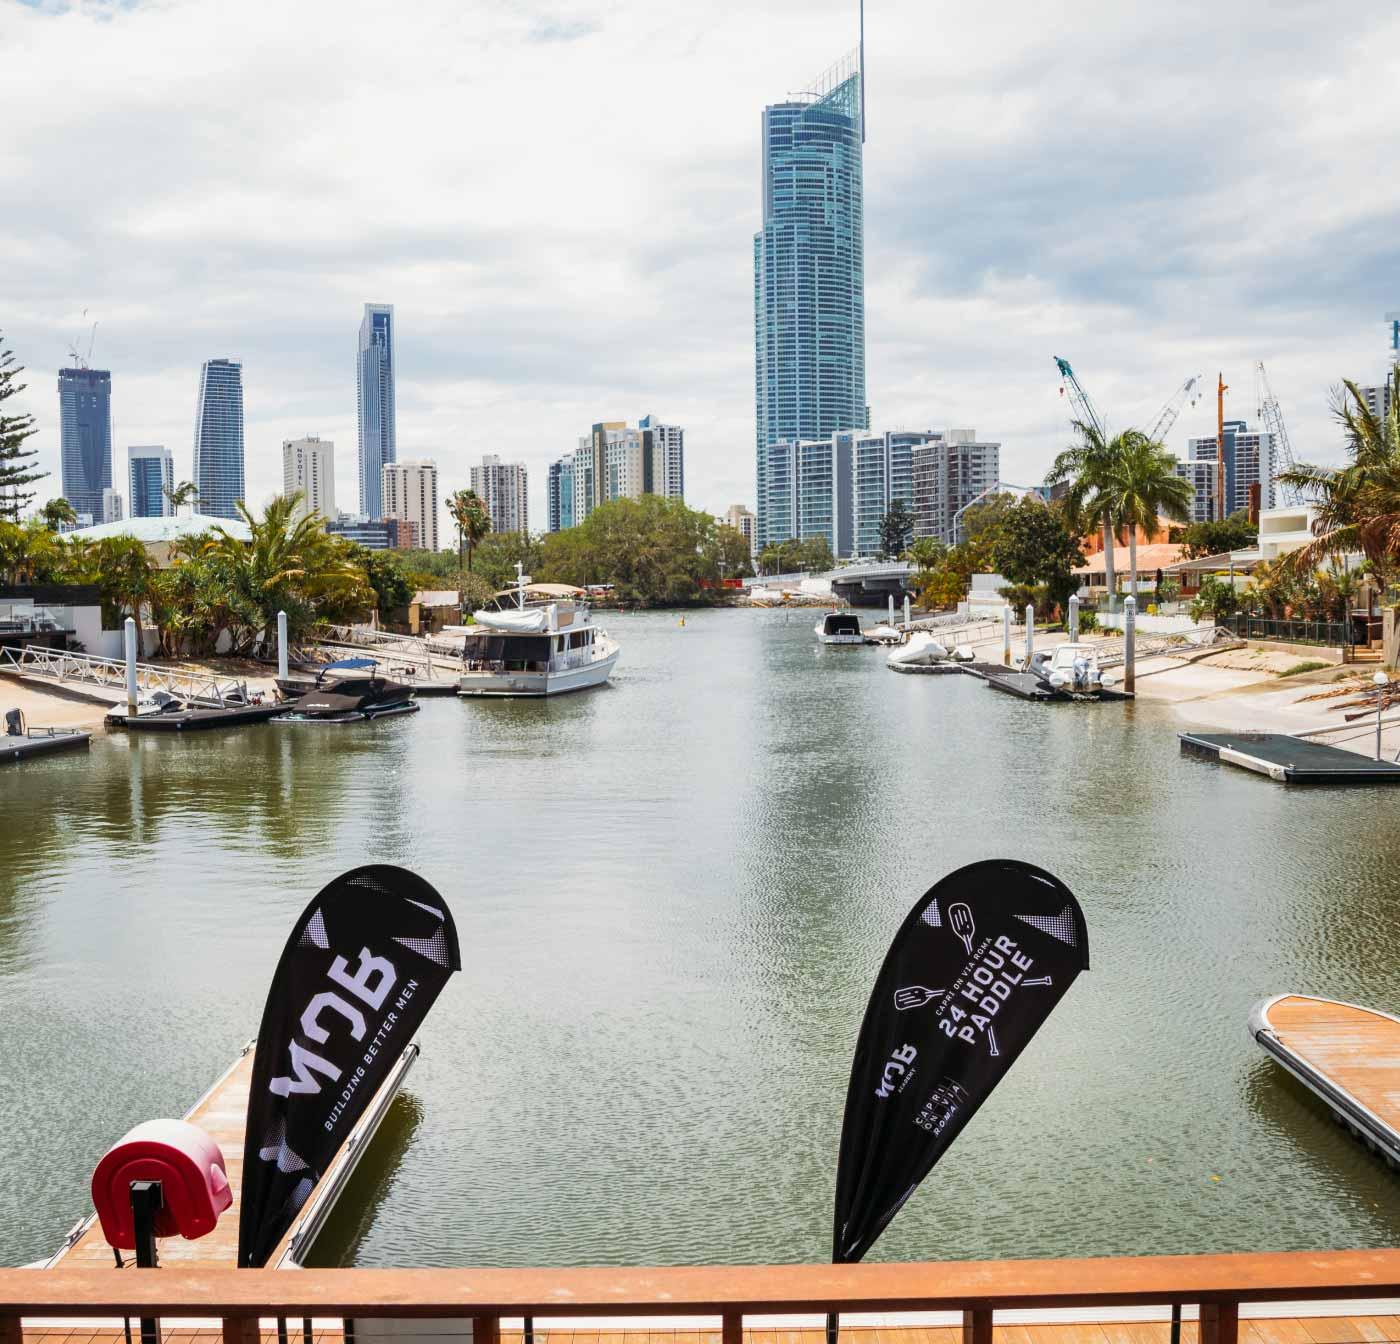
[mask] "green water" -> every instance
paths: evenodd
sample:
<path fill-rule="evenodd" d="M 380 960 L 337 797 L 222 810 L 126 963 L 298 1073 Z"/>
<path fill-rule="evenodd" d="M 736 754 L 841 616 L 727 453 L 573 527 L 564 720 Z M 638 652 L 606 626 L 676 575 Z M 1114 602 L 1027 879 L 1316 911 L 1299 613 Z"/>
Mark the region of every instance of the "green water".
<path fill-rule="evenodd" d="M 886 942 L 916 896 L 954 866 L 996 854 L 1038 861 L 1070 883 L 1088 914 L 1093 967 L 876 1248 L 872 1258 L 958 1258 L 1395 1245 L 1400 1236 L 1395 1180 L 1269 1063 L 1244 1030 L 1254 1000 L 1289 988 L 1400 1005 L 1397 794 L 1367 789 L 1301 791 L 1179 756 L 1175 721 L 1155 706 L 1038 706 L 997 695 L 970 678 L 895 677 L 876 650 L 817 649 L 807 613 L 729 612 L 608 617 L 624 653 L 612 686 L 550 703 L 427 701 L 415 717 L 341 729 L 254 728 L 183 738 L 112 735 L 90 751 L 0 771 L 0 1262 L 43 1256 L 85 1209 L 94 1159 L 133 1122 L 183 1111 L 255 1030 L 268 980 L 291 920 L 335 872 L 373 859 L 415 867 L 449 898 L 466 962 L 423 1028 L 423 1056 L 317 1251 L 327 1264 L 502 1264 L 820 1260 L 829 1256 L 833 1164 L 853 1037 Z"/>

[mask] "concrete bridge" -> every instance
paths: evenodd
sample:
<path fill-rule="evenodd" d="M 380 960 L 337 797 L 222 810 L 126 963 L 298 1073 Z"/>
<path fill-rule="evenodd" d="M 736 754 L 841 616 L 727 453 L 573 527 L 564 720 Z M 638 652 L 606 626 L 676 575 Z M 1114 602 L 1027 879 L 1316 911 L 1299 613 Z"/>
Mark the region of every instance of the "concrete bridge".
<path fill-rule="evenodd" d="M 893 596 L 897 603 L 902 602 L 905 593 L 912 591 L 910 580 L 915 567 L 912 563 L 901 561 L 862 561 L 833 570 L 826 576 L 831 582 L 833 595 L 854 605 L 884 605 L 889 597 Z"/>

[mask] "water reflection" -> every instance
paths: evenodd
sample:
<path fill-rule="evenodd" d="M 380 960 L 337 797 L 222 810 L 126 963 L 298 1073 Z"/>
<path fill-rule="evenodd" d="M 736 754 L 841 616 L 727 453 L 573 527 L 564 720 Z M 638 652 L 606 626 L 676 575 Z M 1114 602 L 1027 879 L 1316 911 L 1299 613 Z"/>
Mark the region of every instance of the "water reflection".
<path fill-rule="evenodd" d="M 465 962 L 425 1024 L 411 1088 L 420 1108 L 393 1130 L 377 1199 L 359 1196 L 378 1168 L 365 1166 L 329 1255 L 362 1263 L 631 1263 L 819 1259 L 828 1254 L 834 1158 L 854 1034 L 887 941 L 917 896 L 957 865 L 1002 854 L 1051 867 L 1081 896 L 1090 926 L 1092 967 L 875 1251 L 878 1257 L 1085 1254 L 1395 1243 L 1373 1160 L 1278 1086 L 1243 1025 L 1255 998 L 1289 989 L 1400 1004 L 1398 837 L 1383 821 L 1393 794 L 1294 791 L 1179 756 L 1175 720 L 1154 706 L 1038 706 L 998 695 L 969 678 L 891 675 L 879 650 L 817 650 L 809 612 L 609 616 L 624 655 L 611 688 L 550 703 L 426 701 L 419 715 L 342 729 L 265 727 L 179 739 L 112 736 L 84 758 L 55 757 L 0 776 L 0 1007 L 9 1086 L 0 1090 L 0 1256 L 12 1263 L 42 1255 L 84 1207 L 90 1162 L 130 1122 L 184 1110 L 253 1030 L 287 928 L 315 891 L 340 870 L 371 860 L 407 863 L 444 891 L 455 911 Z"/>

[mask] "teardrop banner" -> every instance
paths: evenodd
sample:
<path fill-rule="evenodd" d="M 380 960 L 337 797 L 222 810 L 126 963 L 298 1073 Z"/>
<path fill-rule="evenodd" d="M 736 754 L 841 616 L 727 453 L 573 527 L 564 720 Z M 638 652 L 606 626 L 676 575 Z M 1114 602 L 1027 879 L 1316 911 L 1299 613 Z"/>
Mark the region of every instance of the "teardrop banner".
<path fill-rule="evenodd" d="M 1082 970 L 1088 969 L 1088 934 L 1078 902 L 1060 880 L 1032 865 L 1011 859 L 973 863 L 945 877 L 920 899 L 897 932 L 880 971 L 859 1033 L 845 1109 L 836 1181 L 833 1262 L 850 1264 L 861 1259 L 988 1097 Z"/>
<path fill-rule="evenodd" d="M 282 953 L 265 1005 L 253 1065 L 242 1171 L 238 1259 L 240 1268 L 264 1265 L 424 1019 L 450 975 L 462 966 L 452 914 L 435 888 L 409 870 L 387 865 L 371 865 L 344 873 L 322 889 L 299 918 Z"/>

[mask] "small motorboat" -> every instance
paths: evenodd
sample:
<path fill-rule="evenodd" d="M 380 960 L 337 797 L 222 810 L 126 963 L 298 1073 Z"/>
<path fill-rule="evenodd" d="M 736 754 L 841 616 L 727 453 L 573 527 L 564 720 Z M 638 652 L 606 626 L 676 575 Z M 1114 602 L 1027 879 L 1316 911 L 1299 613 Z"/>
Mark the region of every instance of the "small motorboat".
<path fill-rule="evenodd" d="M 890 668 L 899 670 L 949 661 L 952 655 L 950 650 L 929 631 L 913 631 L 906 643 L 895 649 L 888 655 L 887 663 Z"/>
<path fill-rule="evenodd" d="M 104 718 L 107 726 L 132 730 L 166 732 L 178 732 L 243 726 L 266 721 L 281 711 L 283 706 L 274 700 L 268 700 L 260 693 L 248 694 L 245 687 L 225 697 L 222 703 L 217 705 L 188 702 L 162 689 L 150 690 L 137 701 L 135 715 L 116 708 Z"/>
<path fill-rule="evenodd" d="M 349 723 L 418 712 L 421 707 L 413 698 L 411 688 L 372 674 L 355 674 L 325 680 L 321 685 L 292 701 L 271 720 L 275 723 Z"/>
<path fill-rule="evenodd" d="M 314 675 L 291 676 L 274 680 L 276 687 L 283 695 L 293 699 L 304 695 L 310 691 L 322 688 L 327 678 L 340 678 L 352 673 L 368 671 L 372 673 L 377 667 L 376 659 L 363 656 L 350 657 L 304 669 Z"/>
<path fill-rule="evenodd" d="M 886 645 L 899 645 L 903 643 L 905 637 L 904 633 L 892 625 L 886 623 L 882 623 L 864 633 L 868 642 L 877 644 Z"/>
<path fill-rule="evenodd" d="M 1038 677 L 1043 685 L 1053 692 L 1073 698 L 1096 698 L 1114 678 L 1101 673 L 1098 662 L 1098 651 L 1095 646 L 1073 642 L 1059 645 L 1032 658 L 1029 670 Z"/>
<path fill-rule="evenodd" d="M 75 729 L 55 727 L 33 728 L 28 725 L 22 710 L 14 707 L 5 713 L 4 732 L 0 736 L 0 763 L 13 762 L 29 757 L 88 746 L 90 737 L 88 732 Z"/>
<path fill-rule="evenodd" d="M 863 645 L 866 641 L 857 616 L 851 612 L 833 611 L 827 613 L 819 624 L 813 627 L 819 643 L 826 645 Z"/>

